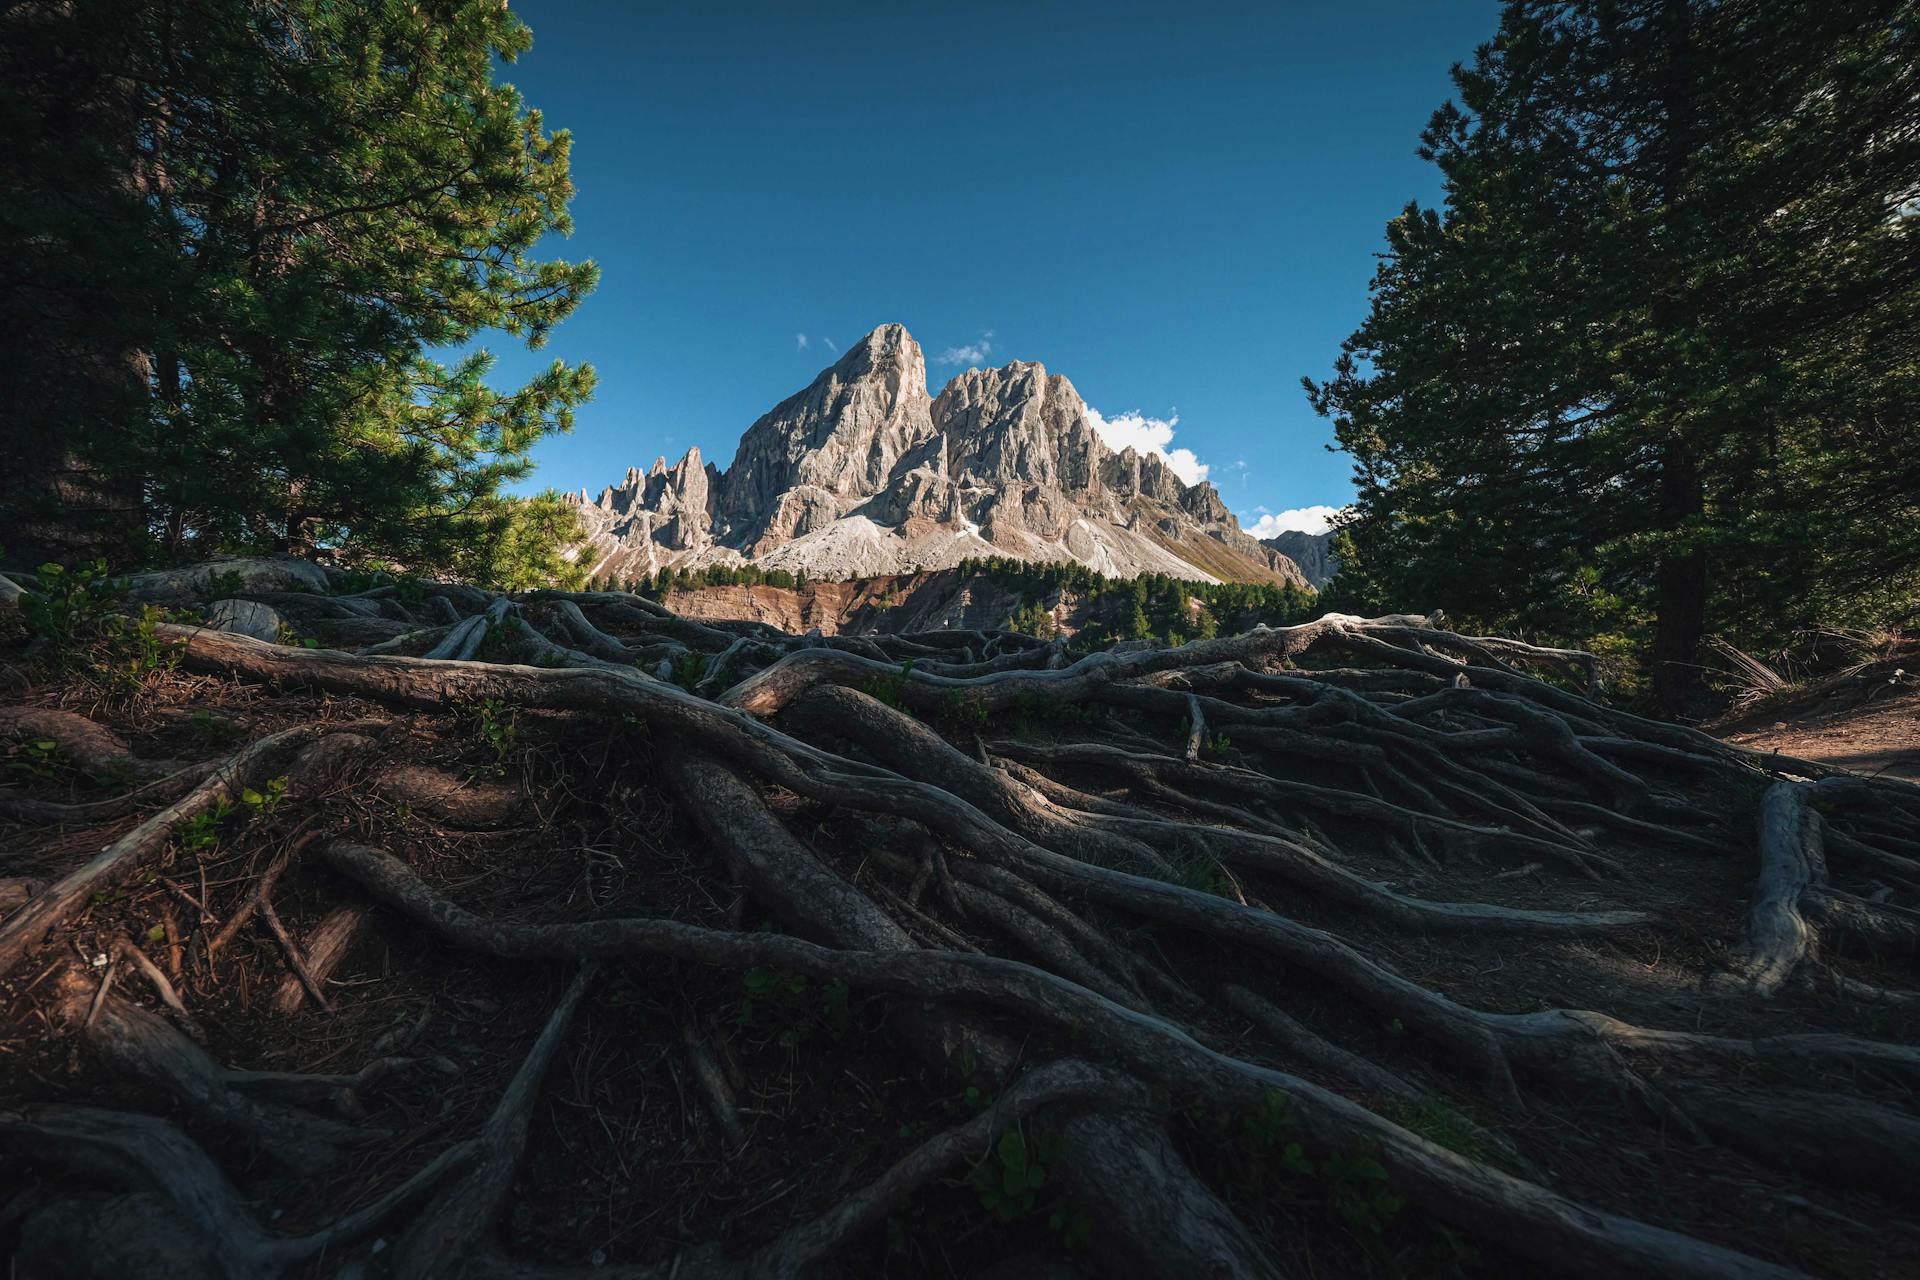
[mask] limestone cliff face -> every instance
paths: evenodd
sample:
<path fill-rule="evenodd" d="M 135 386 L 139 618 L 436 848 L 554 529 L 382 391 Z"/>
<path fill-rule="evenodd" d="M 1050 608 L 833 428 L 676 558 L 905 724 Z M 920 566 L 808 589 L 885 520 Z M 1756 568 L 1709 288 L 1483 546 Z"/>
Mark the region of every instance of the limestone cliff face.
<path fill-rule="evenodd" d="M 851 348 L 806 389 L 777 406 L 749 427 L 724 478 L 715 512 L 716 536 L 725 544 L 752 556 L 825 527 L 847 510 L 881 491 L 901 456 L 932 436 L 924 357 L 919 346 L 899 324 L 879 327 Z"/>
<path fill-rule="evenodd" d="M 863 338 L 805 389 L 751 424 L 725 473 L 702 465 L 696 450 L 669 469 L 661 459 L 644 478 L 634 471 L 595 501 L 577 497 L 590 539 L 578 552 L 597 574 L 635 577 L 662 567 L 745 562 L 804 572 L 817 579 L 843 579 L 949 567 L 967 558 L 997 555 L 1028 560 L 1077 560 L 1113 577 L 1158 572 L 1193 579 L 1306 583 L 1293 561 L 1244 533 L 1210 484 L 1185 485 L 1158 456 L 1108 448 L 1072 383 L 1031 361 L 963 373 L 930 399 L 922 350 L 900 325 L 886 325 Z"/>
<path fill-rule="evenodd" d="M 712 550 L 712 500 L 719 473 L 711 464 L 704 464 L 696 446 L 671 468 L 659 457 L 645 474 L 630 467 L 620 485 L 607 487 L 596 500 L 583 491 L 569 497 L 578 510 L 592 548 L 620 549 L 628 574 L 638 576 L 644 563 L 647 571 L 687 561 Z"/>
<path fill-rule="evenodd" d="M 1312 534 L 1299 531 L 1284 531 L 1274 537 L 1262 540 L 1264 546 L 1286 556 L 1298 565 L 1310 585 L 1317 590 L 1324 588 L 1334 577 L 1339 567 L 1338 561 L 1331 553 L 1330 546 L 1333 534 L 1329 533 Z"/>

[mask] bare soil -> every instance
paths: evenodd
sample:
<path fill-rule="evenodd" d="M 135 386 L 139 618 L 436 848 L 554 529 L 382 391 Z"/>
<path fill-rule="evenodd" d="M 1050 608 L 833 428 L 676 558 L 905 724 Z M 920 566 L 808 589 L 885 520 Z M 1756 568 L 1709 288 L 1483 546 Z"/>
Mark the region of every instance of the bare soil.
<path fill-rule="evenodd" d="M 1897 681 L 1886 675 L 1864 684 L 1846 684 L 1770 704 L 1710 726 L 1715 735 L 1739 745 L 1834 765 L 1866 774 L 1920 781 L 1920 672 L 1907 672 Z"/>

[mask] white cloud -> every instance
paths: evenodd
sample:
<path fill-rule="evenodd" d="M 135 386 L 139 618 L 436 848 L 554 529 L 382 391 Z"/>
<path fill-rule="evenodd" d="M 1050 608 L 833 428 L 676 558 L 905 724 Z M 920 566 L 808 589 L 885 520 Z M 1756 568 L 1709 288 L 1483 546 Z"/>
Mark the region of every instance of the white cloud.
<path fill-rule="evenodd" d="M 935 358 L 940 364 L 976 366 L 985 364 L 993 348 L 994 330 L 985 330 L 976 341 L 962 346 L 948 348 Z"/>
<path fill-rule="evenodd" d="M 1259 519 L 1250 521 L 1243 514 L 1242 525 L 1244 530 L 1256 538 L 1270 538 L 1284 531 L 1299 531 L 1316 534 L 1328 531 L 1332 520 L 1342 508 L 1328 505 L 1314 505 L 1270 514 L 1265 506 L 1253 508 L 1253 513 L 1259 513 Z"/>
<path fill-rule="evenodd" d="M 1211 467 L 1200 462 L 1195 454 L 1187 448 L 1168 448 L 1180 419 L 1175 409 L 1167 419 L 1151 418 L 1134 411 L 1109 418 L 1088 405 L 1088 417 L 1100 438 L 1111 448 L 1117 451 L 1130 447 L 1143 454 L 1154 454 L 1163 459 L 1171 470 L 1187 485 L 1195 484 L 1207 478 Z"/>
<path fill-rule="evenodd" d="M 803 333 L 796 333 L 796 351 L 805 351 L 810 343 L 807 335 Z"/>
<path fill-rule="evenodd" d="M 838 354 L 840 350 L 839 346 L 829 337 L 822 336 L 822 340 L 834 354 Z"/>

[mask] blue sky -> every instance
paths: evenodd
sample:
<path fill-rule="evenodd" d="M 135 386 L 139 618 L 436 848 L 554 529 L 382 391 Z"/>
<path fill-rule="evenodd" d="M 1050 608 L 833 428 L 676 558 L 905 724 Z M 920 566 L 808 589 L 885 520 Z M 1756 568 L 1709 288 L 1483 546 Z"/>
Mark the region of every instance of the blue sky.
<path fill-rule="evenodd" d="M 601 387 L 570 435 L 541 444 L 531 488 L 600 489 L 626 470 L 695 445 L 724 467 L 745 427 L 835 359 L 833 351 L 884 322 L 903 322 L 928 353 L 933 390 L 966 365 L 1033 359 L 1070 378 L 1116 438 L 1161 443 L 1189 474 L 1200 464 L 1242 519 L 1345 501 L 1350 468 L 1304 400 L 1299 377 L 1323 375 L 1363 312 L 1384 224 L 1409 198 L 1436 199 L 1438 175 L 1413 154 L 1420 128 L 1449 92 L 1448 69 L 1494 31 L 1494 0 L 1244 4 L 658 5 L 519 0 L 535 48 L 501 74 L 574 139 L 575 235 L 555 248 L 602 265 L 601 287 L 538 353 L 492 334 L 502 386 L 557 357 L 596 365 Z"/>

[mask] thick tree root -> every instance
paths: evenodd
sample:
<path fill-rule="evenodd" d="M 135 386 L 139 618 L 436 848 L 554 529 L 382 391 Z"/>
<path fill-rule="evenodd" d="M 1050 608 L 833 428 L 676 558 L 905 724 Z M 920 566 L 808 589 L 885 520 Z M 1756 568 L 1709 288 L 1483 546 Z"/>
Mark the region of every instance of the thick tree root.
<path fill-rule="evenodd" d="M 925 951 L 881 952 L 834 950 L 778 935 L 729 935 L 669 921 L 621 919 L 574 925 L 526 925 L 475 918 L 432 892 L 390 856 L 356 846 L 334 844 L 327 859 L 387 904 L 460 946 L 504 957 L 628 959 L 663 955 L 731 968 L 767 966 L 909 998 L 977 1003 L 1020 1014 L 1027 1023 L 1071 1030 L 1140 1077 L 1203 1102 L 1252 1107 L 1270 1090 L 1290 1099 L 1310 1137 L 1338 1149 L 1363 1138 L 1378 1144 L 1383 1165 L 1430 1211 L 1467 1229 L 1494 1230 L 1519 1255 L 1569 1269 L 1567 1274 L 1616 1275 L 1623 1268 L 1686 1276 L 1785 1276 L 1793 1273 L 1680 1235 L 1578 1206 L 1537 1187 L 1457 1156 L 1306 1080 L 1219 1054 L 1161 1019 L 1133 1011 L 1030 966 L 986 956 Z"/>
<path fill-rule="evenodd" d="M 1771 1276 L 1855 1270 L 1876 1213 L 1908 1212 L 1920 1135 L 1916 995 L 1882 973 L 1920 954 L 1920 800 L 1913 789 L 1731 750 L 1694 731 L 1630 715 L 1529 671 L 1595 690 L 1588 656 L 1444 630 L 1435 619 L 1342 617 L 1166 648 L 1137 644 L 1091 653 L 1003 631 L 794 638 L 755 624 L 693 622 L 628 593 L 534 593 L 520 600 L 449 586 L 334 597 L 249 593 L 374 643 L 359 655 L 163 625 L 197 680 L 243 680 L 291 698 L 356 698 L 412 714 L 385 742 L 322 723 L 271 732 L 214 768 L 153 761 L 145 787 L 93 806 L 0 794 L 0 814 L 59 833 L 176 802 L 104 834 L 80 866 L 56 834 L 0 890 L 0 996 L 74 1047 L 78 1097 L 141 1097 L 192 1126 L 69 1105 L 0 1114 L 0 1144 L 46 1174 L 0 1222 L 24 1261 L 140 1270 L 141 1253 L 85 1225 L 110 1211 L 135 1224 L 152 1274 L 774 1276 L 836 1263 L 873 1270 L 877 1237 L 1039 1125 L 1063 1141 L 1057 1218 L 1086 1217 L 1094 1274 L 1265 1276 L 1428 1267 L 1432 1240 L 1491 1252 L 1482 1270 L 1581 1275 Z M 643 1070 L 677 1101 L 698 1164 L 746 1181 L 779 1216 L 736 1244 L 673 1222 L 699 1206 L 667 1204 L 653 1243 L 600 1266 L 529 1252 L 510 1203 L 571 1159 L 598 1065 L 627 1058 L 636 998 L 668 1010 Z M 809 1167 L 782 1172 L 764 1060 L 744 1070 L 729 1015 L 691 992 L 806 990 L 867 1009 L 874 1039 L 834 1070 L 834 1106 L 880 1096 L 861 1059 L 891 1054 L 882 1093 L 914 1074 L 980 1101 L 972 1115 L 914 1131 L 832 1187 Z M 465 1065 L 416 1041 L 475 995 L 375 994 L 423 962 L 443 979 L 485 964 L 538 990 L 543 1028 L 484 1121 L 492 1090 L 418 1160 L 422 1071 L 458 1081 Z M 267 1229 L 252 1207 L 378 1164 L 372 1202 L 302 1236 Z M 284 775 L 284 814 L 233 837 L 247 848 L 182 859 L 221 803 Z M 1632 1189 L 1669 1155 L 1682 1168 L 1727 1167 L 1743 1210 L 1708 1214 L 1681 1192 L 1655 1205 Z M 306 1071 L 242 1057 L 236 1025 L 316 1037 Z M 1758 1225 L 1780 1204 L 1802 1204 L 1832 1249 L 1779 1249 Z M 125 768 L 129 741 L 89 722 L 64 728 Z M 665 1158 L 594 1116 L 622 1160 Z"/>
<path fill-rule="evenodd" d="M 12 970 L 72 911 L 94 895 L 110 892 L 140 872 L 167 847 L 177 827 L 213 808 L 217 803 L 236 801 L 242 789 L 260 784 L 288 767 L 300 750 L 329 732 L 349 732 L 353 726 L 301 726 L 268 736 L 239 751 L 178 802 L 160 812 L 49 887 L 0 925 L 0 976 Z"/>

